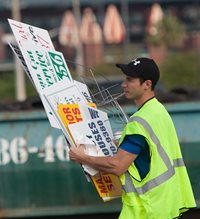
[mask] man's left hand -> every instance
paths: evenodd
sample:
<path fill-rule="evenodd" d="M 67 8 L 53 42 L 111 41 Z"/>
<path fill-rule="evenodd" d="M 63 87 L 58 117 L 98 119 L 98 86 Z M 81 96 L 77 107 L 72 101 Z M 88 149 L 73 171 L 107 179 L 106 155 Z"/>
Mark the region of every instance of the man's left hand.
<path fill-rule="evenodd" d="M 69 154 L 70 160 L 74 161 L 78 163 L 81 163 L 82 164 L 86 156 L 85 151 L 85 145 L 82 144 L 76 147 L 70 147 Z"/>

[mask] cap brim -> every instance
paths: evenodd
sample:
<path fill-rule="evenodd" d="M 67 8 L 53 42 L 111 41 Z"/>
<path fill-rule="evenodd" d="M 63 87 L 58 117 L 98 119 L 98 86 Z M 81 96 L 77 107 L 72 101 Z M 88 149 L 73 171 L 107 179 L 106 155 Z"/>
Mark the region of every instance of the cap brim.
<path fill-rule="evenodd" d="M 135 77 L 137 76 L 133 70 L 126 64 L 116 64 L 116 67 L 120 68 L 123 73 L 128 76 Z"/>

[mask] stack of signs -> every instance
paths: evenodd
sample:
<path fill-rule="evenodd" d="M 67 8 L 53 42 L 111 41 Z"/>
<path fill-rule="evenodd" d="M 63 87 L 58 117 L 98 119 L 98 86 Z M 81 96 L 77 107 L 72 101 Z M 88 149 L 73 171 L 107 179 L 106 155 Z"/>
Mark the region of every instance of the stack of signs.
<path fill-rule="evenodd" d="M 84 144 L 86 148 L 86 153 L 93 156 L 113 156 L 117 150 L 112 140 L 113 138 L 111 127 L 106 113 L 96 108 L 96 106 L 92 101 L 90 94 L 86 85 L 80 82 L 73 80 L 63 56 L 63 54 L 55 50 L 53 44 L 47 31 L 43 29 L 22 23 L 14 20 L 8 19 L 10 25 L 17 42 L 13 43 L 8 42 L 13 51 L 20 61 L 24 69 L 40 97 L 48 117 L 51 126 L 55 128 L 61 129 L 67 141 L 69 146 L 76 146 L 80 144 Z M 118 177 L 111 174 L 102 173 L 86 165 L 83 165 L 84 172 L 90 179 L 93 183 L 100 197 L 105 201 L 107 201 L 121 196 L 121 185 Z"/>

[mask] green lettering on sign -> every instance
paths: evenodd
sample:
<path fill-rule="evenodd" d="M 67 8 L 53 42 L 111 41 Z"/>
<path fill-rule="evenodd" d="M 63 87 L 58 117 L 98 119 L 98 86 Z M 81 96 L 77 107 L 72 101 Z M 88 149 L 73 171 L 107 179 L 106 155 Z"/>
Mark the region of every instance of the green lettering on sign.
<path fill-rule="evenodd" d="M 37 70 L 38 66 L 37 68 L 38 62 L 37 63 L 32 52 L 31 51 L 27 51 L 28 55 L 30 59 L 30 63 L 32 68 L 36 70 Z"/>
<path fill-rule="evenodd" d="M 48 52 L 49 55 L 52 63 L 54 67 L 54 69 L 58 77 L 58 80 L 63 80 L 64 77 L 66 77 L 70 80 L 71 80 L 71 76 L 66 66 L 65 67 L 65 63 L 61 55 L 57 54 L 58 53 Z"/>

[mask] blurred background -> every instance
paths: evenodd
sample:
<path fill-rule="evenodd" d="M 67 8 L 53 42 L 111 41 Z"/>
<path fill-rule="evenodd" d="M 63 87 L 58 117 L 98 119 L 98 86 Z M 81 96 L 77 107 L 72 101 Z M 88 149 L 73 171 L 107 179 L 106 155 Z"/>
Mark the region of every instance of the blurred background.
<path fill-rule="evenodd" d="M 0 0 L 0 155 L 0 218 L 94 218 L 117 218 L 121 207 L 120 199 L 107 203 L 103 203 L 94 188 L 86 179 L 80 167 L 69 161 L 68 154 L 68 147 L 60 130 L 51 128 L 38 95 L 6 42 L 14 40 L 7 19 L 9 18 L 48 30 L 56 50 L 62 52 L 72 75 L 74 79 L 83 79 L 93 93 L 98 91 L 92 75 L 94 75 L 101 89 L 110 88 L 111 94 L 121 93 L 120 86 L 122 79 L 121 72 L 115 67 L 116 63 L 126 63 L 139 56 L 154 58 L 161 70 L 161 79 L 156 89 L 156 95 L 159 100 L 164 103 L 175 124 L 181 147 L 190 178 L 198 208 L 183 218 L 200 218 L 200 177 L 199 173 L 200 165 L 200 133 L 199 129 L 200 117 L 200 0 L 115 0 L 111 1 L 105 0 Z M 118 100 L 127 114 L 131 115 L 136 109 L 122 98 Z M 113 113 L 108 114 L 111 125 L 115 124 L 115 129 L 120 131 L 125 124 L 116 124 L 116 119 Z"/>
<path fill-rule="evenodd" d="M 36 96 L 35 91 L 27 78 L 20 77 L 20 68 L 15 64 L 13 53 L 7 44 L 7 40 L 12 38 L 11 31 L 6 18 L 11 18 L 35 26 L 48 30 L 56 50 L 62 52 L 73 76 L 80 75 L 84 76 L 88 74 L 88 68 L 92 68 L 96 76 L 115 78 L 113 83 L 117 83 L 121 73 L 115 67 L 115 63 L 122 62 L 127 62 L 136 57 L 141 56 L 152 57 L 158 64 L 161 70 L 161 82 L 159 86 L 158 98 L 163 102 L 186 101 L 199 100 L 200 96 L 198 88 L 200 80 L 199 72 L 200 68 L 200 35 L 199 31 L 200 25 L 200 8 L 198 0 L 185 1 L 183 0 L 163 0 L 159 1 L 143 0 L 121 0 L 107 1 L 103 0 L 99 1 L 77 0 L 42 0 L 38 1 L 24 0 L 0 0 L 0 73 L 1 77 L 0 84 L 0 100 L 8 102 L 15 100 L 24 101 L 27 97 Z"/>

